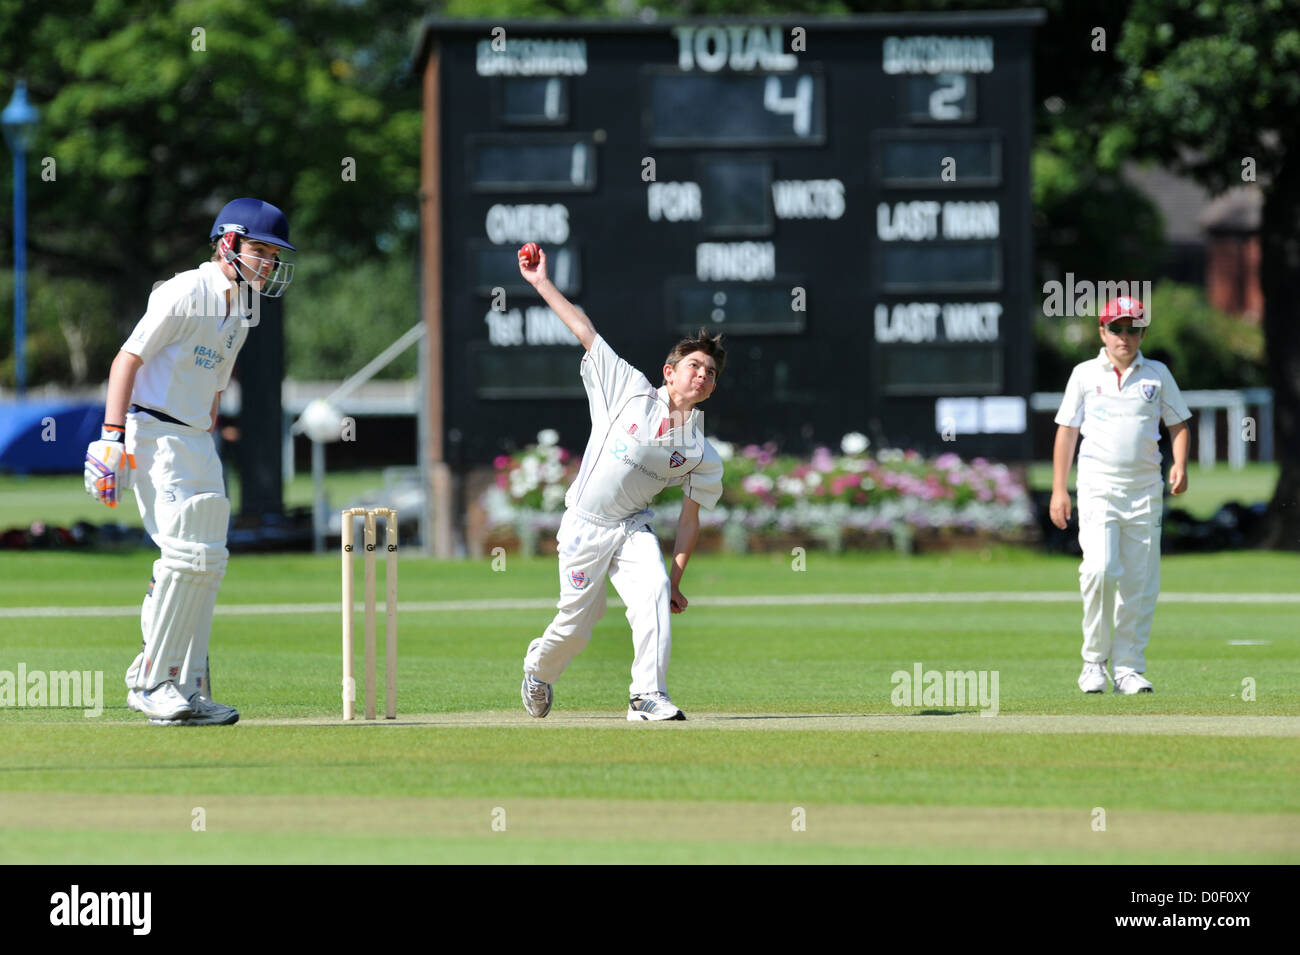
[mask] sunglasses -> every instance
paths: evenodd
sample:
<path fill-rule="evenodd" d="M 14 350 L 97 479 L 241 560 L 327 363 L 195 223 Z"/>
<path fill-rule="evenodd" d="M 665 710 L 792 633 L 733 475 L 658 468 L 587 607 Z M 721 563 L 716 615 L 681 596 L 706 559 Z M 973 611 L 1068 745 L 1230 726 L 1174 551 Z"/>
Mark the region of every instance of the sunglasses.
<path fill-rule="evenodd" d="M 1126 334 L 1140 337 L 1142 333 L 1142 329 L 1129 326 L 1117 326 L 1108 325 L 1104 327 L 1110 334 L 1118 337 Z"/>

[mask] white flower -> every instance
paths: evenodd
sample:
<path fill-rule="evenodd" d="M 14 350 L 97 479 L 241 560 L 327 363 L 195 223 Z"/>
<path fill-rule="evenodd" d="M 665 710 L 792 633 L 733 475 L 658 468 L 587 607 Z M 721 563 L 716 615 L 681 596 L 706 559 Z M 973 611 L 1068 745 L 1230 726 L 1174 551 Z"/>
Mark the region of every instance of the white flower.
<path fill-rule="evenodd" d="M 777 491 L 782 494 L 787 494 L 794 497 L 802 497 L 804 492 L 805 486 L 803 481 L 798 478 L 790 476 L 782 476 L 777 480 L 776 485 Z"/>
<path fill-rule="evenodd" d="M 812 471 L 803 479 L 809 489 L 812 489 L 819 485 L 822 481 L 822 475 L 816 471 Z"/>
<path fill-rule="evenodd" d="M 707 439 L 722 461 L 725 462 L 732 460 L 734 456 L 734 446 L 730 443 L 720 440 L 715 437 Z"/>
<path fill-rule="evenodd" d="M 864 435 L 857 432 L 850 432 L 843 436 L 840 445 L 842 452 L 847 455 L 857 455 L 866 451 L 870 446 L 870 440 Z"/>
<path fill-rule="evenodd" d="M 556 445 L 559 440 L 559 435 L 557 431 L 553 429 L 545 429 L 537 433 L 537 444 L 542 447 L 550 447 Z"/>
<path fill-rule="evenodd" d="M 520 471 L 516 471 L 511 474 L 509 481 L 509 489 L 512 497 L 516 499 L 523 498 L 536 485 L 529 482 L 527 478 L 523 476 Z"/>
<path fill-rule="evenodd" d="M 564 486 L 556 484 L 552 484 L 543 488 L 543 509 L 547 511 L 552 511 L 559 510 L 564 500 L 566 494 L 566 490 Z"/>

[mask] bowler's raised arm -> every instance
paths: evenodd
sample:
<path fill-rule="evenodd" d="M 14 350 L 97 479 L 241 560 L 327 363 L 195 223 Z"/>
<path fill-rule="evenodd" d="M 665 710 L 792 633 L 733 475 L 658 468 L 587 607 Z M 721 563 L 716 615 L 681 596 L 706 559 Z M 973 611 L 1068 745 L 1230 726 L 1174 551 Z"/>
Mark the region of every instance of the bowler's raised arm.
<path fill-rule="evenodd" d="M 548 278 L 546 253 L 542 250 L 538 249 L 538 261 L 529 267 L 527 254 L 521 248 L 519 258 L 519 267 L 523 278 L 536 289 L 539 294 L 566 326 L 578 339 L 585 350 L 589 350 L 598 334 L 589 318 L 571 303 L 567 299 Z"/>

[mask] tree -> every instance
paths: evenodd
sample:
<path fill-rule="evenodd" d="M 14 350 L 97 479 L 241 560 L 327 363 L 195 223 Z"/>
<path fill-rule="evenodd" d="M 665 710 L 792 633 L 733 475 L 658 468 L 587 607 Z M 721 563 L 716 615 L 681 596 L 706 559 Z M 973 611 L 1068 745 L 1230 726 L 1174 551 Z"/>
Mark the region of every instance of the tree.
<path fill-rule="evenodd" d="M 1267 0 L 1245 4 L 1229 0 L 1137 0 L 1128 15 L 1117 53 L 1120 82 L 1112 103 L 1116 122 L 1114 134 L 1122 148 L 1172 164 L 1216 193 L 1255 177 L 1265 195 L 1261 228 L 1261 285 L 1265 300 L 1264 327 L 1267 366 L 1274 394 L 1277 454 L 1281 470 L 1259 544 L 1273 548 L 1300 549 L 1300 336 L 1296 332 L 1300 308 L 1300 130 L 1295 121 L 1300 105 L 1300 19 L 1291 0 Z"/>
<path fill-rule="evenodd" d="M 65 0 L 54 17 L 35 4 L 0 0 L 0 88 L 9 89 L 21 75 L 44 115 L 32 157 L 53 159 L 54 177 L 29 183 L 29 239 L 34 283 L 43 275 L 92 281 L 100 289 L 99 318 L 121 334 L 139 316 L 152 282 L 205 259 L 212 218 L 227 200 L 244 194 L 267 198 L 289 212 L 295 245 L 350 260 L 377 255 L 383 245 L 414 244 L 420 122 L 418 85 L 403 79 L 416 25 L 428 7 L 417 0 L 204 0 L 180 3 Z M 0 255 L 7 255 L 13 240 L 6 220 L 0 227 Z M 8 194 L 8 163 L 4 163 L 0 180 Z"/>

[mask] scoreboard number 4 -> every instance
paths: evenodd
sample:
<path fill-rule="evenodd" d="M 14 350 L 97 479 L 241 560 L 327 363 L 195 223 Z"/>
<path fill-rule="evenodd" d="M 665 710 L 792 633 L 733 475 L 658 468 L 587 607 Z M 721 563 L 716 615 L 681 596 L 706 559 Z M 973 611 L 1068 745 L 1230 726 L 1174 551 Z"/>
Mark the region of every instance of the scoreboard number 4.
<path fill-rule="evenodd" d="M 801 137 L 810 135 L 812 128 L 812 116 L 814 85 L 812 76 L 798 76 L 794 96 L 783 98 L 780 77 L 770 74 L 766 79 L 764 94 L 764 108 L 775 114 L 792 116 L 793 132 Z"/>

